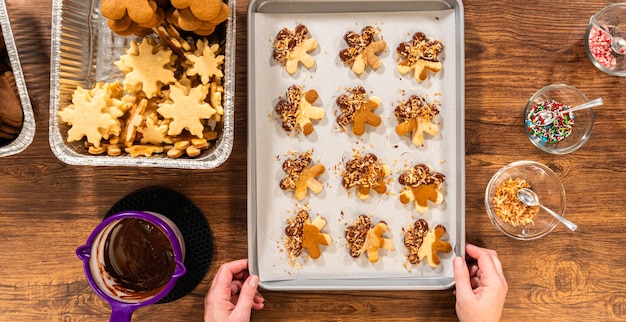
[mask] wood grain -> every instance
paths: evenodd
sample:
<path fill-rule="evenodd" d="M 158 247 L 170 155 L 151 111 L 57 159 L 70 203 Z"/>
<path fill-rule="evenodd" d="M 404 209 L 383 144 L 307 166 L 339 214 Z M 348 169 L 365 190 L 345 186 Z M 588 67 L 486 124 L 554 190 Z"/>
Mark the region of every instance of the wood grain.
<path fill-rule="evenodd" d="M 497 250 L 501 256 L 509 288 L 502 321 L 593 321 L 626 320 L 626 248 L 621 244 L 626 228 L 623 211 L 626 207 L 626 167 L 623 154 L 626 149 L 625 78 L 611 77 L 594 68 L 586 57 L 583 36 L 589 17 L 606 4 L 577 0 L 560 3 L 535 0 L 525 1 L 490 1 L 468 0 L 464 2 L 466 39 L 466 228 L 468 241 Z M 53 155 L 48 144 L 48 129 L 51 1 L 6 0 L 36 119 L 37 128 L 34 141 L 23 153 L 0 159 L 0 321 L 107 321 L 111 309 L 91 290 L 84 277 L 81 264 L 74 253 L 113 203 L 134 190 L 147 186 L 158 185 L 174 189 L 188 196 L 206 215 L 215 235 L 214 261 L 203 282 L 190 294 L 175 302 L 141 309 L 133 314 L 133 321 L 200 321 L 203 314 L 203 299 L 219 264 L 247 256 L 246 223 L 246 90 L 246 0 L 237 2 L 236 109 L 235 144 L 230 159 L 215 170 L 188 170 L 71 166 L 62 163 Z M 486 216 L 483 203 L 485 188 L 490 177 L 502 166 L 522 158 L 545 163 L 561 177 L 567 192 L 567 217 L 579 225 L 579 231 L 572 233 L 560 225 L 546 238 L 530 242 L 517 241 L 504 236 L 493 227 Z M 267 308 L 252 315 L 253 320 L 329 320 L 352 321 L 375 320 L 422 320 L 445 321 L 456 319 L 452 290 L 431 292 L 390 291 L 344 292 L 263 292 Z M 605 105 L 595 109 L 595 127 L 591 138 L 583 148 L 569 155 L 555 156 L 541 152 L 526 139 L 521 117 L 526 101 L 538 88 L 551 83 L 566 83 L 577 87 L 590 97 L 603 97 Z"/>

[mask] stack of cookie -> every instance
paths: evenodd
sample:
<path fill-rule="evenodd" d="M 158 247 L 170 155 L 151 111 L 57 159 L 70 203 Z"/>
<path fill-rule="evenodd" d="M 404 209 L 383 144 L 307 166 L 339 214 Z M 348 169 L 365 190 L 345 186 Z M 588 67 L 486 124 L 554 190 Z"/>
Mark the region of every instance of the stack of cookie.
<path fill-rule="evenodd" d="M 0 145 L 4 145 L 11 142 L 18 136 L 21 131 L 23 122 L 23 112 L 13 73 L 11 68 L 9 59 L 2 33 L 0 31 L 0 97 L 2 97 L 2 103 L 0 103 Z"/>
<path fill-rule="evenodd" d="M 230 14 L 229 6 L 220 0 L 137 0 L 133 1 L 115 0 L 102 0 L 101 5 L 102 15 L 107 18 L 108 26 L 116 33 L 123 36 L 130 35 L 144 36 L 151 33 L 153 29 L 162 24 L 164 21 L 182 30 L 192 32 L 200 36 L 207 36 L 213 33 L 217 25 L 225 21 Z"/>

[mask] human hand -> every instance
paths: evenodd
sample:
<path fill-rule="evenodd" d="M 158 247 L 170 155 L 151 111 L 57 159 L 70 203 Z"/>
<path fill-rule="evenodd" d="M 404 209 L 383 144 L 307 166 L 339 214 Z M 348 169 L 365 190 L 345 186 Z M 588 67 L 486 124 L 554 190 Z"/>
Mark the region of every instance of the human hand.
<path fill-rule="evenodd" d="M 501 316 L 508 288 L 503 272 L 501 263 L 495 251 L 483 248 L 470 244 L 466 244 L 466 253 L 467 257 L 476 261 L 475 263 L 466 264 L 465 260 L 459 257 L 454 258 L 453 264 L 454 268 L 454 276 L 456 283 L 456 308 L 457 316 L 461 322 L 488 321 L 499 321 Z"/>
<path fill-rule="evenodd" d="M 258 276 L 249 274 L 248 269 L 248 259 L 242 259 L 222 264 L 218 270 L 204 301 L 205 308 L 204 321 L 249 321 L 251 316 L 251 310 L 261 310 L 264 306 L 264 299 L 257 291 L 259 280 Z"/>

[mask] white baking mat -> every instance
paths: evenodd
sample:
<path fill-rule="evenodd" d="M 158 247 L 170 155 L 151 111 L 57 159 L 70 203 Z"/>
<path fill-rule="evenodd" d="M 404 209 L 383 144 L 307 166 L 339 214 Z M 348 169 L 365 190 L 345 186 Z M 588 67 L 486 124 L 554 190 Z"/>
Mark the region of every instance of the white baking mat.
<path fill-rule="evenodd" d="M 408 264 L 401 228 L 411 226 L 417 218 L 427 219 L 431 229 L 442 223 L 448 230 L 447 240 L 455 247 L 457 220 L 461 220 L 459 198 L 453 195 L 459 182 L 456 167 L 459 148 L 454 140 L 457 127 L 462 128 L 457 115 L 457 90 L 455 56 L 457 40 L 455 33 L 455 13 L 454 9 L 442 11 L 412 12 L 302 14 L 255 14 L 254 45 L 256 53 L 254 64 L 255 93 L 251 108 L 256 128 L 255 139 L 248 144 L 256 144 L 256 167 L 251 173 L 256 176 L 257 211 L 257 243 L 259 274 L 262 281 L 301 279 L 330 279 L 416 277 L 431 278 L 452 276 L 452 253 L 442 255 L 442 264 L 433 270 L 425 261 L 416 266 Z M 292 264 L 283 245 L 285 220 L 306 204 L 313 220 L 319 214 L 329 222 L 322 231 L 331 235 L 333 240 L 329 247 L 322 246 L 322 256 L 316 260 L 306 259 L 306 252 Z M 388 185 L 388 195 L 380 195 L 373 191 L 367 201 L 361 201 L 354 191 L 347 192 L 341 185 L 341 175 L 345 162 L 352 157 L 355 150 L 374 153 L 392 169 L 393 184 Z M 314 132 L 307 137 L 284 132 L 274 108 L 289 86 L 296 84 L 318 91 L 319 99 L 314 105 L 325 108 L 326 116 L 322 121 L 314 121 Z M 409 137 L 400 137 L 395 133 L 396 119 L 393 112 L 398 100 L 405 100 L 413 94 L 426 96 L 428 100 L 441 101 L 440 114 L 434 121 L 439 124 L 440 133 L 433 137 L 427 135 L 422 147 L 413 146 Z M 419 215 L 412 204 L 403 205 L 398 198 L 402 187 L 397 181 L 399 174 L 408 167 L 423 162 L 447 177 L 443 186 L 444 204 L 431 206 L 423 216 Z M 441 40 L 445 47 L 442 55 L 443 69 L 422 83 L 416 81 L 412 74 L 402 75 L 396 70 L 397 59 L 396 48 L 401 42 L 410 41 L 414 32 L 424 32 L 426 36 Z M 375 113 L 381 116 L 383 123 L 375 129 L 367 125 L 365 134 L 359 138 L 349 130 L 341 132 L 335 120 L 338 110 L 335 101 L 345 88 L 362 85 L 370 95 L 378 96 L 382 103 Z M 387 51 L 380 56 L 384 65 L 375 72 L 368 67 L 359 79 L 338 57 L 339 51 L 347 46 L 342 36 L 349 30 L 359 33 L 366 24 L 381 29 L 381 35 L 387 43 Z M 317 64 L 309 70 L 301 66 L 294 75 L 289 75 L 284 68 L 273 60 L 272 41 L 282 27 L 294 28 L 299 23 L 306 25 L 312 37 L 317 38 L 319 46 L 312 54 Z M 326 188 L 318 195 L 309 192 L 305 200 L 297 202 L 292 191 L 282 191 L 278 184 L 285 174 L 281 167 L 289 151 L 302 152 L 314 148 L 313 161 L 324 164 L 326 171 L 320 178 Z M 364 253 L 358 260 L 350 256 L 344 236 L 345 227 L 355 221 L 360 214 L 371 215 L 374 223 L 383 220 L 391 227 L 384 237 L 392 239 L 395 251 L 380 250 L 381 260 L 371 264 Z"/>

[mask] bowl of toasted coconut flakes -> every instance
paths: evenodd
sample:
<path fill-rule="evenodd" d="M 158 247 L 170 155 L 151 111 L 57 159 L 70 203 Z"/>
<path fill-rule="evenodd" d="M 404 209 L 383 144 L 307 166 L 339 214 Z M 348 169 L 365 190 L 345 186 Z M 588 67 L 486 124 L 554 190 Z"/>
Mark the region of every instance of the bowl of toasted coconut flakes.
<path fill-rule="evenodd" d="M 487 185 L 485 195 L 485 205 L 489 218 L 494 226 L 507 236 L 520 240 L 531 240 L 540 238 L 550 233 L 558 225 L 558 220 L 537 206 L 526 206 L 518 199 L 517 194 L 520 189 L 528 188 L 536 192 L 541 203 L 563 217 L 565 211 L 566 199 L 565 191 L 560 179 L 550 168 L 540 163 L 532 161 L 516 161 L 505 166 L 495 173 Z"/>

